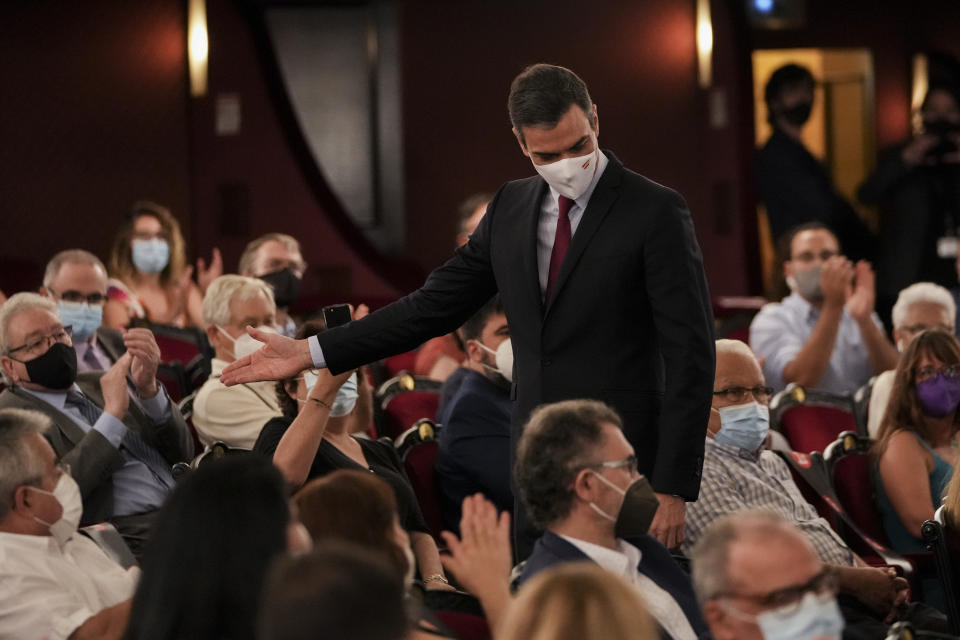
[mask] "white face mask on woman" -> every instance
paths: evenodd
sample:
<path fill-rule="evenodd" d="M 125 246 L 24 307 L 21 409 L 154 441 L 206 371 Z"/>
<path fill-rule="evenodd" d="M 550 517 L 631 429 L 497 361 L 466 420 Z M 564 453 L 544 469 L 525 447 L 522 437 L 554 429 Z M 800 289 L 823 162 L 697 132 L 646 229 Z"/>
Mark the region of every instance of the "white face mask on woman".
<path fill-rule="evenodd" d="M 62 473 L 53 492 L 47 491 L 38 487 L 28 486 L 28 489 L 54 497 L 62 507 L 62 514 L 56 522 L 48 523 L 34 516 L 35 521 L 49 528 L 50 534 L 54 537 L 61 549 L 71 537 L 76 533 L 81 517 L 83 509 L 81 493 L 75 480 L 68 473 Z"/>

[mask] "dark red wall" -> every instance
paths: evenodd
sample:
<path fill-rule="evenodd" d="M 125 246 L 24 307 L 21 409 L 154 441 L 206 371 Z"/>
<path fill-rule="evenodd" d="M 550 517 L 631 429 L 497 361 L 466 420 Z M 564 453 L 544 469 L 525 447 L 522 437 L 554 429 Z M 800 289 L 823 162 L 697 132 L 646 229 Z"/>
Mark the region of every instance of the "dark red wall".
<path fill-rule="evenodd" d="M 598 106 L 601 146 L 612 149 L 628 167 L 679 190 L 688 200 L 703 246 L 713 293 L 746 292 L 746 272 L 738 235 L 716 233 L 717 205 L 738 212 L 745 210 L 738 162 L 743 150 L 735 127 L 737 113 L 743 113 L 733 47 L 728 39 L 720 39 L 716 50 L 717 84 L 725 88 L 732 125 L 716 132 L 708 127 L 706 94 L 697 87 L 694 34 L 694 3 L 671 0 L 612 0 L 590 4 L 550 1 L 458 3 L 435 0 L 404 1 L 401 11 L 406 158 L 410 250 L 425 268 L 439 263 L 447 254 L 454 234 L 456 205 L 467 193 L 496 189 L 503 181 L 533 174 L 529 160 L 522 156 L 510 129 L 506 103 L 510 80 L 529 63 L 548 62 L 571 67 L 586 81 Z M 731 19 L 722 6 L 715 8 L 718 37 L 731 34 Z M 712 195 L 718 183 L 728 183 L 729 202 L 717 204 Z"/>
<path fill-rule="evenodd" d="M 54 2 L 4 3 L 0 9 L 0 163 L 0 287 L 6 291 L 39 286 L 43 264 L 56 251 L 70 247 L 84 247 L 105 258 L 116 226 L 134 200 L 145 196 L 166 203 L 185 220 L 189 205 L 187 106 L 184 67 L 184 26 L 180 3 L 159 0 L 102 0 L 94 2 Z"/>
<path fill-rule="evenodd" d="M 607 0 L 603 3 L 401 0 L 399 12 L 406 172 L 408 256 L 426 271 L 450 254 L 457 202 L 472 191 L 496 189 L 504 180 L 533 174 L 510 132 L 505 103 L 510 79 L 526 65 L 540 60 L 571 66 L 586 80 L 599 107 L 601 145 L 610 148 L 631 168 L 679 190 L 689 200 L 714 295 L 756 292 L 750 237 L 754 212 L 751 171 L 753 113 L 749 71 L 750 47 L 870 47 L 876 64 L 878 142 L 899 140 L 908 130 L 910 55 L 927 47 L 958 51 L 959 5 L 949 2 L 808 1 L 808 27 L 802 31 L 752 33 L 732 11 L 742 3 L 714 0 L 715 88 L 724 94 L 730 124 L 720 129 L 709 128 L 707 93 L 696 86 L 693 0 Z M 302 238 L 312 269 L 307 294 L 384 300 L 401 292 L 346 237 L 304 173 L 270 96 L 253 35 L 234 0 L 208 0 L 210 27 L 210 95 L 200 99 L 188 98 L 185 56 L 185 2 L 178 0 L 94 0 L 72 3 L 38 1 L 0 7 L 0 260 L 0 287 L 7 291 L 37 286 L 44 261 L 58 249 L 80 245 L 105 256 L 117 222 L 134 199 L 148 196 L 172 206 L 197 253 L 207 255 L 213 246 L 221 246 L 231 269 L 248 238 L 267 231 L 284 230 Z M 225 138 L 213 135 L 215 99 L 225 92 L 240 96 L 243 123 L 240 135 Z"/>

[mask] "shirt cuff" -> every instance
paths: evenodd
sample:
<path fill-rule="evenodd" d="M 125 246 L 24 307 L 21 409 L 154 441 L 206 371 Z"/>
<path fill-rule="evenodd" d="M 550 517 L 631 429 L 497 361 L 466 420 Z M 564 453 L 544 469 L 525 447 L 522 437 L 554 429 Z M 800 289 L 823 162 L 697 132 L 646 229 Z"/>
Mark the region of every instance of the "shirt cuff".
<path fill-rule="evenodd" d="M 326 368 L 327 365 L 317 336 L 313 335 L 308 338 L 308 343 L 310 350 L 312 360 L 315 368 Z"/>
<path fill-rule="evenodd" d="M 149 419 L 156 424 L 168 421 L 171 415 L 170 407 L 171 401 L 165 389 L 164 385 L 158 381 L 158 392 L 151 398 L 147 399 L 139 398 L 141 407 Z"/>
<path fill-rule="evenodd" d="M 104 410 L 92 428 L 102 434 L 115 448 L 119 449 L 123 439 L 128 429 L 121 421 L 108 412 Z"/>
<path fill-rule="evenodd" d="M 53 635 L 51 636 L 52 640 L 66 640 L 88 619 L 94 615 L 86 606 L 81 608 L 67 615 L 59 614 L 52 615 L 50 623 L 52 628 Z"/>

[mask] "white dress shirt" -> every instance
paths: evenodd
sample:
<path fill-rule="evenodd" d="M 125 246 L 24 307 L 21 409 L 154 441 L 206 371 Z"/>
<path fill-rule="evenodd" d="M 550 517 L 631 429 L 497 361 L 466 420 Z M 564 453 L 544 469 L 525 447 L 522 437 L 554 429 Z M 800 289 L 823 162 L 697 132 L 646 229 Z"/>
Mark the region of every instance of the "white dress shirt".
<path fill-rule="evenodd" d="M 573 545 L 604 569 L 623 578 L 628 582 L 636 586 L 642 597 L 649 613 L 670 636 L 676 640 L 696 640 L 697 637 L 683 610 L 670 593 L 663 589 L 647 576 L 638 570 L 642 557 L 640 549 L 622 539 L 617 538 L 617 549 L 611 549 L 567 536 L 560 536 Z"/>
<path fill-rule="evenodd" d="M 96 334 L 86 340 L 74 342 L 73 347 L 77 355 L 78 372 L 84 372 L 106 370 L 110 368 L 113 364 L 106 352 L 101 348 L 97 342 Z"/>
<path fill-rule="evenodd" d="M 67 638 L 92 615 L 132 597 L 139 575 L 137 567 L 126 570 L 109 558 L 94 542 L 77 533 L 61 550 L 53 536 L 46 536 L 0 533 L 0 640 L 62 640 Z"/>
<path fill-rule="evenodd" d="M 541 296 L 545 295 L 552 253 L 559 216 L 559 207 L 558 200 L 560 193 L 551 186 L 549 190 L 549 196 L 544 198 L 541 207 L 537 231 L 537 262 Z M 571 226 L 571 242 L 576 232 L 585 210 L 595 188 L 609 161 L 602 151 L 597 150 L 599 156 L 594 175 L 586 191 L 575 200 L 568 213 Z"/>
<path fill-rule="evenodd" d="M 544 198 L 541 207 L 537 230 L 537 260 L 541 299 L 545 295 L 551 258 L 559 215 L 558 199 L 560 195 L 551 185 L 548 196 Z M 609 161 L 603 152 L 598 149 L 598 159 L 596 171 L 586 191 L 575 200 L 568 213 L 571 226 L 571 243 L 593 192 Z M 326 362 L 317 337 L 312 335 L 308 340 L 311 355 L 315 368 L 326 368 Z"/>

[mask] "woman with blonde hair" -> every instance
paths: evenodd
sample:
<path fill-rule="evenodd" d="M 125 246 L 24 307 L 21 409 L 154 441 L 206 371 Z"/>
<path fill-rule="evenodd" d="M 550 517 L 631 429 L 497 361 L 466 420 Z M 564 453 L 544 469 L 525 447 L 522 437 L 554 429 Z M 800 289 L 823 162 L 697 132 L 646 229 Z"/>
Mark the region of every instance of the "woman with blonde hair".
<path fill-rule="evenodd" d="M 126 327 L 135 319 L 147 320 L 154 323 L 182 326 L 202 326 L 202 297 L 207 285 L 222 273 L 222 261 L 218 250 L 214 249 L 210 267 L 206 268 L 203 259 L 198 260 L 197 284 L 192 281 L 193 267 L 187 264 L 184 240 L 178 222 L 167 208 L 149 201 L 140 201 L 135 203 L 126 221 L 116 235 L 110 254 L 108 267 L 111 278 L 108 288 L 108 301 L 104 309 L 104 324 L 118 329 Z"/>
<path fill-rule="evenodd" d="M 638 591 L 623 579 L 592 563 L 583 562 L 565 564 L 543 571 L 522 587 L 518 595 L 508 609 L 498 640 L 580 640 L 584 638 L 602 638 L 606 640 L 658 640 L 660 635 Z"/>
<path fill-rule="evenodd" d="M 918 335 L 905 350 L 897 367 L 889 404 L 882 422 L 874 452 L 877 462 L 876 496 L 885 531 L 892 547 L 899 552 L 919 552 L 925 549 L 920 537 L 923 521 L 933 518 L 958 460 L 956 439 L 960 424 L 960 343 L 952 334 L 938 330 L 929 330 Z"/>

